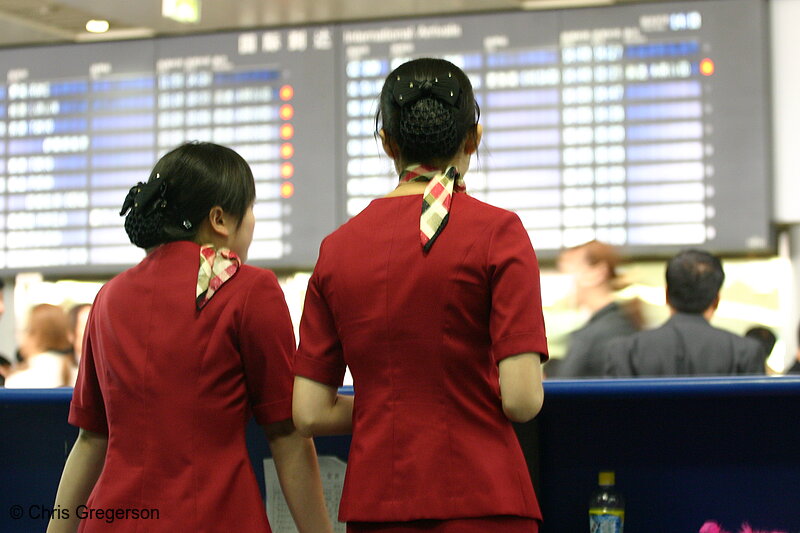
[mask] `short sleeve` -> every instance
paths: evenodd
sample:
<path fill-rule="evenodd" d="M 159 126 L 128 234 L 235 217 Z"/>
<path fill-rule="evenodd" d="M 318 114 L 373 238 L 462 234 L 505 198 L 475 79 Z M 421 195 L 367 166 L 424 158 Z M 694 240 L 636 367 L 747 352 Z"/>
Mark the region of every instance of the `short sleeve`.
<path fill-rule="evenodd" d="M 104 435 L 108 435 L 108 424 L 103 396 L 99 380 L 93 347 L 93 338 L 97 335 L 94 317 L 101 305 L 98 298 L 90 311 L 84 336 L 81 359 L 79 365 L 79 370 L 70 406 L 68 422 L 73 425 L 89 431 Z"/>
<path fill-rule="evenodd" d="M 492 343 L 492 355 L 497 362 L 511 356 L 523 353 L 539 353 L 545 362 L 548 357 L 548 352 L 541 300 L 540 281 L 538 262 L 527 233 L 517 215 L 509 212 L 492 232 L 488 249 L 488 264 L 490 276 L 491 292 L 490 332 Z"/>
<path fill-rule="evenodd" d="M 346 367 L 344 360 L 342 348 L 333 316 L 319 285 L 318 271 L 316 270 L 309 281 L 300 327 L 300 344 L 295 360 L 295 374 L 324 384 L 333 387 L 340 387 L 343 383 Z"/>
<path fill-rule="evenodd" d="M 257 422 L 263 425 L 291 418 L 291 404 L 293 381 L 291 362 L 296 347 L 292 323 L 283 293 L 274 274 L 269 271 L 262 270 L 249 290 L 242 311 L 241 327 L 239 335 L 241 357 L 243 365 L 249 403 Z"/>

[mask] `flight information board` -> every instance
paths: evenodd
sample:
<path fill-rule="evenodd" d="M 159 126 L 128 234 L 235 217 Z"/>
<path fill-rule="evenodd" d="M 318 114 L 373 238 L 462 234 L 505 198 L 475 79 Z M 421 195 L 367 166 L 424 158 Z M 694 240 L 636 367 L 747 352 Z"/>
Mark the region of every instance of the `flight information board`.
<path fill-rule="evenodd" d="M 554 12 L 530 12 L 349 25 L 342 28 L 345 103 L 342 132 L 347 159 L 343 170 L 346 213 L 352 217 L 374 197 L 392 189 L 397 181 L 373 137 L 375 110 L 383 79 L 396 66 L 413 57 L 446 57 L 465 71 L 473 83 L 484 127 L 483 149 L 466 177 L 468 193 L 519 214 L 537 250 L 547 256 L 562 248 L 595 239 L 618 245 L 630 255 L 663 255 L 691 245 L 725 253 L 768 250 L 773 245 L 770 227 L 765 13 L 763 3 L 746 0 L 721 1 L 648 4 Z"/>
<path fill-rule="evenodd" d="M 3 168 L 0 193 L 0 270 L 40 269 L 61 272 L 113 272 L 137 262 L 144 253 L 130 244 L 118 212 L 129 187 L 146 179 L 158 157 L 187 140 L 211 141 L 232 147 L 250 163 L 256 182 L 256 227 L 249 260 L 275 266 L 313 265 L 320 241 L 335 225 L 334 186 L 331 176 L 335 148 L 318 139 L 334 129 L 330 82 L 334 77 L 334 31 L 326 26 L 210 35 L 129 42 L 37 48 L 0 52 L 0 72 L 6 72 L 7 83 L 0 87 Z"/>
<path fill-rule="evenodd" d="M 416 56 L 448 57 L 470 76 L 482 111 L 483 145 L 466 179 L 469 194 L 519 214 L 539 254 L 552 257 L 559 249 L 596 238 L 619 246 L 631 256 L 664 256 L 689 245 L 734 254 L 775 250 L 771 229 L 766 12 L 760 0 L 707 0 L 551 11 L 501 13 L 247 31 L 135 41 L 0 50 L 0 150 L 0 275 L 30 269 L 56 273 L 114 273 L 137 262 L 144 253 L 129 243 L 118 210 L 130 186 L 146 180 L 157 157 L 186 140 L 212 141 L 233 147 L 251 164 L 257 184 L 256 227 L 250 258 L 253 263 L 276 268 L 311 268 L 323 237 L 396 185 L 395 170 L 374 137 L 378 94 L 391 68 Z"/>

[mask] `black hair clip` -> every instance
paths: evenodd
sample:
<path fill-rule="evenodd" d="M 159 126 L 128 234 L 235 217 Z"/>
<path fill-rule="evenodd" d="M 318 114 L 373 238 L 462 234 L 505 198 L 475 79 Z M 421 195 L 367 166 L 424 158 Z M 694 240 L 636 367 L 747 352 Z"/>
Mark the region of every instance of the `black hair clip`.
<path fill-rule="evenodd" d="M 165 196 L 167 184 L 165 180 L 160 178 L 160 174 L 156 174 L 155 178 L 146 183 L 140 182 L 130 189 L 124 201 L 120 212 L 120 216 L 126 215 L 129 210 L 140 212 L 145 215 L 149 214 L 157 209 L 166 207 L 167 203 Z"/>
<path fill-rule="evenodd" d="M 406 80 L 398 75 L 392 91 L 393 97 L 396 103 L 401 107 L 412 103 L 426 96 L 431 96 L 453 107 L 457 105 L 460 89 L 459 83 L 452 73 L 448 72 L 447 77 L 439 78 L 437 77 L 432 80 Z"/>

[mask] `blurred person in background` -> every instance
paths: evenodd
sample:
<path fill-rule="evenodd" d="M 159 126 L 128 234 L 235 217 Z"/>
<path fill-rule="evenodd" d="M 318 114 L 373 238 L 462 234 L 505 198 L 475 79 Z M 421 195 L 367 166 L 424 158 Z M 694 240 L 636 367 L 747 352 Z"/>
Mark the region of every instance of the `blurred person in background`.
<path fill-rule="evenodd" d="M 721 301 L 719 292 L 724 280 L 724 273 L 720 259 L 703 250 L 691 249 L 680 252 L 668 262 L 666 273 L 666 299 L 672 316 L 660 327 L 615 340 L 608 344 L 604 355 L 607 375 L 619 377 L 764 374 L 764 347 L 758 342 L 712 326 L 709 322 Z"/>
<path fill-rule="evenodd" d="M 68 337 L 72 347 L 72 358 L 70 362 L 70 379 L 69 386 L 74 386 L 76 382 L 79 364 L 81 356 L 85 329 L 91 308 L 91 304 L 87 303 L 78 303 L 71 307 L 68 313 L 69 325 Z"/>
<path fill-rule="evenodd" d="M 577 306 L 592 313 L 588 322 L 570 335 L 566 355 L 552 374 L 545 367 L 548 377 L 573 378 L 602 377 L 604 373 L 603 350 L 608 342 L 616 338 L 633 334 L 641 328 L 642 319 L 637 300 L 626 302 L 616 302 L 615 292 L 625 287 L 626 283 L 616 273 L 620 258 L 614 246 L 594 240 L 565 250 L 559 256 L 557 264 L 559 272 L 572 276 L 574 284 L 574 292 Z"/>
<path fill-rule="evenodd" d="M 4 386 L 5 379 L 11 371 L 11 359 L 4 354 L 0 353 L 0 386 Z M 5 312 L 4 293 L 5 282 L 0 278 L 0 319 Z"/>
<path fill-rule="evenodd" d="M 767 360 L 772 352 L 777 340 L 776 336 L 773 331 L 763 326 L 753 326 L 746 331 L 744 336 L 755 340 L 762 344 L 764 348 L 764 363 L 765 373 L 770 374 L 774 373 L 767 365 Z"/>
<path fill-rule="evenodd" d="M 50 388 L 66 386 L 69 382 L 70 376 L 69 356 L 64 354 L 70 350 L 67 316 L 60 307 L 49 304 L 39 304 L 32 308 L 25 328 L 20 337 L 19 348 L 22 361 L 6 379 L 5 386 L 9 388 Z"/>
<path fill-rule="evenodd" d="M 798 338 L 798 346 L 796 354 L 796 359 L 791 367 L 788 368 L 785 373 L 788 374 L 800 374 L 800 325 L 799 323 L 797 332 Z"/>

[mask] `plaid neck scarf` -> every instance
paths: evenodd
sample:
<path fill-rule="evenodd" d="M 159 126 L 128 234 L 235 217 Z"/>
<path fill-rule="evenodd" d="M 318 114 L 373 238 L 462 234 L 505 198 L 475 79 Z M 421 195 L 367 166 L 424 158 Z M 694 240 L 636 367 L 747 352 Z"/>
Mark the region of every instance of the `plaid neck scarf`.
<path fill-rule="evenodd" d="M 405 168 L 400 175 L 400 183 L 423 181 L 429 182 L 423 194 L 422 208 L 420 222 L 420 237 L 424 252 L 429 251 L 435 240 L 446 226 L 449 216 L 449 212 L 454 192 L 462 192 L 466 191 L 466 186 L 457 169 L 451 166 L 444 172 L 438 169 L 419 164 L 414 164 Z"/>
<path fill-rule="evenodd" d="M 203 245 L 200 249 L 200 262 L 196 292 L 196 306 L 198 310 L 202 309 L 215 293 L 223 284 L 234 276 L 241 264 L 239 257 L 233 252 L 226 248 L 216 249 L 211 245 Z"/>

